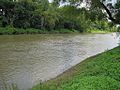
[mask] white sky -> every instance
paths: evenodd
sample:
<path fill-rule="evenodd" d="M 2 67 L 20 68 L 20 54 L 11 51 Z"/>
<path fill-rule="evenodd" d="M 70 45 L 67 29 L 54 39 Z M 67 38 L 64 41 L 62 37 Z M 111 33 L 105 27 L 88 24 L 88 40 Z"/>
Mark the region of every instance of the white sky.
<path fill-rule="evenodd" d="M 106 2 L 110 2 L 114 5 L 117 1 L 118 0 L 106 0 Z M 52 2 L 54 0 L 49 0 L 49 2 Z M 84 2 L 83 5 L 84 7 Z"/>
<path fill-rule="evenodd" d="M 49 2 L 52 2 L 52 0 L 49 0 Z"/>
<path fill-rule="evenodd" d="M 114 3 L 118 0 L 111 0 L 112 4 L 113 3 Z M 49 2 L 52 2 L 52 0 L 49 0 Z M 106 0 L 106 1 L 110 1 L 110 0 Z"/>

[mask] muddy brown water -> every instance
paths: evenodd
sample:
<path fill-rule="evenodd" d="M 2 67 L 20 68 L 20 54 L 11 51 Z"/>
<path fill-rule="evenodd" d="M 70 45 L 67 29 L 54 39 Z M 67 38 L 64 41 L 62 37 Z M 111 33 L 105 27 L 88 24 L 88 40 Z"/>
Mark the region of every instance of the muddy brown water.
<path fill-rule="evenodd" d="M 40 82 L 41 81 L 49 80 L 49 79 L 53 78 L 62 73 L 66 70 L 79 63 L 85 59 L 89 57 L 97 54 L 109 49 L 111 49 L 119 45 L 119 33 L 112 33 L 108 34 L 73 34 L 75 35 L 69 34 L 63 34 L 39 35 L 8 35 L 0 36 L 0 90 L 12 90 L 12 84 L 17 85 L 17 87 L 21 90 L 27 90 L 31 88 L 34 85 Z"/>

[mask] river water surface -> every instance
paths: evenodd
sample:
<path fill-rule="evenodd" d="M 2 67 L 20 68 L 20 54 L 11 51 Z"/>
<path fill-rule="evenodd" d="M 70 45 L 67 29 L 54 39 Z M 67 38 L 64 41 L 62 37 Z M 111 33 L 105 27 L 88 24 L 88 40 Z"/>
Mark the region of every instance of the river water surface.
<path fill-rule="evenodd" d="M 17 87 L 21 90 L 27 90 L 37 83 L 41 81 L 49 80 L 50 79 L 55 77 L 71 67 L 77 64 L 88 57 L 95 55 L 109 49 L 111 49 L 117 46 L 118 46 L 119 40 L 119 33 L 112 33 L 108 34 L 79 34 L 75 35 L 67 34 L 63 34 L 39 35 L 10 35 L 0 36 L 0 90 L 12 90 L 12 84 L 17 85 Z"/>

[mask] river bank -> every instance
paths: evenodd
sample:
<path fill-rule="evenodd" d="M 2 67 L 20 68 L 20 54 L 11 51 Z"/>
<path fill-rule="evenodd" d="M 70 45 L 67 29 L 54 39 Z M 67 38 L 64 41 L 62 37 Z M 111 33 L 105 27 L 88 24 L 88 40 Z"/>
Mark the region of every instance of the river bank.
<path fill-rule="evenodd" d="M 47 81 L 42 84 L 41 83 L 32 88 L 32 90 L 119 90 L 120 88 L 120 55 L 120 47 L 117 47 L 109 51 L 105 51 L 105 52 L 95 56 L 89 58 L 78 64 L 74 67 L 73 67 L 65 72 L 61 75 L 54 79 Z"/>
<path fill-rule="evenodd" d="M 12 35 L 27 34 L 69 34 L 84 33 L 104 33 L 117 32 L 116 30 L 110 30 L 112 31 L 106 30 L 100 30 L 98 29 L 90 30 L 82 32 L 79 30 L 71 29 L 73 30 L 68 29 L 64 29 L 54 30 L 45 30 L 47 29 L 44 30 L 31 28 L 25 29 L 16 28 L 6 27 L 0 27 L 0 35 Z"/>
<path fill-rule="evenodd" d="M 28 34 L 22 35 L 0 35 L 0 85 L 0 90 L 7 90 L 5 89 L 7 86 L 8 90 L 14 85 L 16 85 L 19 89 L 16 90 L 31 90 L 31 88 L 38 84 L 39 84 L 40 81 L 45 81 L 49 80 L 58 76 L 67 70 L 71 68 L 81 62 L 87 58 L 111 49 L 117 47 L 119 42 L 119 38 L 120 34 L 118 33 L 98 34 L 91 34 L 83 33 L 81 34 L 44 34 L 26 35 Z"/>

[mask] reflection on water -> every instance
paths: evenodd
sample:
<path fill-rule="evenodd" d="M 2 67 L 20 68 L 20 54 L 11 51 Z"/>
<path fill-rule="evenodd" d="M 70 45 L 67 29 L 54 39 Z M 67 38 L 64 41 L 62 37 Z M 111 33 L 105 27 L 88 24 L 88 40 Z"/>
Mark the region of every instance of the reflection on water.
<path fill-rule="evenodd" d="M 119 38 L 120 33 L 113 33 L 111 34 L 88 34 L 80 35 L 82 34 L 72 35 L 66 35 L 68 34 L 60 35 L 30 35 L 4 36 L 0 36 L 0 90 L 4 90 L 7 88 L 9 89 L 7 90 L 11 90 L 11 84 L 15 84 L 22 90 L 26 90 L 30 88 L 36 83 L 37 83 L 41 80 L 44 81 L 55 77 L 71 67 L 75 65 L 83 60 L 88 57 L 102 52 L 108 49 L 111 49 L 117 46 L 118 46 Z"/>

